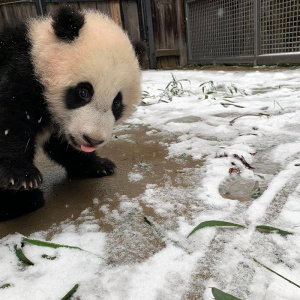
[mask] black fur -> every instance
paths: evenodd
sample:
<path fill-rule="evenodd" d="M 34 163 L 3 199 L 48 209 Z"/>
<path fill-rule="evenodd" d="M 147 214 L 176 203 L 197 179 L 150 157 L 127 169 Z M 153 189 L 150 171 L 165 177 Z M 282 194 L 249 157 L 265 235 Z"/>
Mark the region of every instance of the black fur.
<path fill-rule="evenodd" d="M 80 30 L 83 26 L 85 22 L 84 15 L 73 5 L 63 4 L 65 5 L 60 5 L 51 18 L 53 19 L 52 26 L 57 37 L 63 40 L 70 42 L 77 38 Z"/>
<path fill-rule="evenodd" d="M 0 48 L 0 57 L 5 57 L 0 64 L 0 165 L 0 188 L 8 188 L 7 184 L 12 178 L 17 182 L 25 178 L 39 181 L 39 173 L 33 165 L 33 161 L 35 152 L 35 138 L 37 134 L 48 126 L 50 122 L 47 106 L 42 95 L 43 88 L 35 79 L 33 68 L 29 52 L 31 47 L 26 38 L 27 30 L 25 23 L 18 26 L 8 28 L 0 33 L 0 39 L 5 46 Z M 20 166 L 22 166 L 23 171 L 20 171 Z"/>
<path fill-rule="evenodd" d="M 112 111 L 116 121 L 120 119 L 125 108 L 125 107 L 122 101 L 122 94 L 120 91 L 114 99 L 112 105 Z"/>
<path fill-rule="evenodd" d="M 146 58 L 147 52 L 147 46 L 145 42 L 140 40 L 134 40 L 136 41 L 132 41 L 133 48 L 135 52 L 137 58 L 140 66 L 142 66 L 142 65 Z"/>
<path fill-rule="evenodd" d="M 40 208 L 44 205 L 44 201 L 43 194 L 39 189 L 35 189 L 30 191 L 25 191 L 19 192 L 21 191 L 0 190 L 1 197 L 0 202 L 0 221 L 4 221 L 10 219 L 23 215 L 36 210 Z"/>
<path fill-rule="evenodd" d="M 93 86 L 88 82 L 81 82 L 74 87 L 70 87 L 66 92 L 66 97 L 65 95 L 66 101 L 66 105 L 67 109 L 74 109 L 79 108 L 87 104 L 91 101 L 94 91 Z M 87 93 L 89 97 L 82 97 L 81 93 L 84 89 Z"/>
<path fill-rule="evenodd" d="M 44 145 L 44 149 L 51 159 L 55 161 L 66 168 L 68 175 L 72 177 L 92 177 L 96 178 L 110 175 L 114 173 L 115 164 L 109 160 L 105 158 L 101 158 L 96 155 L 95 152 L 87 153 L 82 152 L 77 150 L 68 144 L 64 139 L 60 137 L 56 134 L 53 134 L 50 138 L 48 142 Z"/>
<path fill-rule="evenodd" d="M 42 96 L 43 87 L 35 80 L 33 67 L 29 53 L 31 46 L 27 39 L 27 29 L 26 25 L 22 23 L 13 27 L 6 27 L 0 34 L 0 143 L 0 220 L 26 213 L 42 205 L 42 195 L 37 189 L 34 193 L 22 192 L 15 193 L 5 189 L 30 189 L 38 186 L 41 182 L 42 177 L 40 173 L 33 164 L 35 149 L 35 138 L 38 133 L 50 125 L 50 121 L 47 106 Z"/>

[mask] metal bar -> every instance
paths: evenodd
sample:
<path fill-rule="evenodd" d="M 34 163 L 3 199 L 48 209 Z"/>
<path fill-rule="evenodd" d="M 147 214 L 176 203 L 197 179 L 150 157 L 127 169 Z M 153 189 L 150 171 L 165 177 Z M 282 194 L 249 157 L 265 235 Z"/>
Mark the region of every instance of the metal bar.
<path fill-rule="evenodd" d="M 46 1 L 44 0 L 36 0 L 39 4 L 41 12 L 42 15 L 46 15 L 47 14 Z"/>
<path fill-rule="evenodd" d="M 193 59 L 194 64 L 195 63 L 202 64 L 233 64 L 237 63 L 246 64 L 252 64 L 254 59 L 254 56 L 240 56 L 238 57 L 223 57 L 205 58 Z"/>
<path fill-rule="evenodd" d="M 123 8 L 122 3 L 123 2 L 119 1 L 120 16 L 121 18 L 122 28 L 125 29 L 124 26 L 125 26 L 125 22 Z"/>
<path fill-rule="evenodd" d="M 147 38 L 149 53 L 149 60 L 150 68 L 155 69 L 156 67 L 155 47 L 153 30 L 153 26 L 151 9 L 151 5 L 150 0 L 145 0 L 143 1 L 145 16 L 146 24 Z"/>
<path fill-rule="evenodd" d="M 140 36 L 141 40 L 146 41 L 147 39 L 145 29 L 143 17 L 144 17 L 144 13 L 141 1 L 139 0 L 137 0 L 138 19 L 139 20 Z"/>
<path fill-rule="evenodd" d="M 6 2 L 0 3 L 0 6 L 8 4 L 23 3 L 35 3 L 35 1 L 25 0 L 18 0 L 16 1 Z"/>
<path fill-rule="evenodd" d="M 185 12 L 186 30 L 186 37 L 187 51 L 187 55 L 188 61 L 192 60 L 191 50 L 190 35 L 189 18 L 189 8 L 188 3 L 192 1 L 186 0 L 185 5 Z"/>
<path fill-rule="evenodd" d="M 258 64 L 271 64 L 269 65 L 276 64 L 299 64 L 300 62 L 300 55 L 299 53 L 295 54 L 293 53 L 283 54 L 277 53 L 279 54 L 271 55 L 260 55 L 257 59 Z"/>
<path fill-rule="evenodd" d="M 43 13 L 41 7 L 40 1 L 38 0 L 39 1 L 35 1 L 35 4 L 38 17 L 39 16 L 43 16 Z"/>
<path fill-rule="evenodd" d="M 257 58 L 260 54 L 260 12 L 261 4 L 260 0 L 254 0 L 254 57 L 255 57 L 254 61 L 254 65 L 258 64 L 257 63 Z"/>
<path fill-rule="evenodd" d="M 72 2 L 77 2 L 75 3 L 80 2 L 116 2 L 116 0 L 95 0 L 97 1 L 93 0 L 95 1 L 87 0 L 45 0 L 45 2 L 50 3 L 57 3 Z"/>
<path fill-rule="evenodd" d="M 194 59 L 193 62 L 201 64 L 227 64 L 225 63 L 232 64 L 236 63 L 247 64 L 252 64 L 255 58 L 257 60 L 257 64 L 259 65 L 264 64 L 270 65 L 275 64 L 299 64 L 300 62 L 300 52 L 296 52 L 298 53 L 285 53 L 287 54 L 280 53 L 273 55 L 272 54 L 260 55 L 257 57 L 254 56 L 226 57 L 202 58 L 198 59 Z"/>

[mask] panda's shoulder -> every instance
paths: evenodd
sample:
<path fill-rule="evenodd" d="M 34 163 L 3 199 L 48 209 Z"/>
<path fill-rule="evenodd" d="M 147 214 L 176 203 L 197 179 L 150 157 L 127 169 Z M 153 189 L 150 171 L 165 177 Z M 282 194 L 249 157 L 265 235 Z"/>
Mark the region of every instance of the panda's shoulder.
<path fill-rule="evenodd" d="M 13 25 L 8 24 L 3 27 L 0 31 L 0 63 L 2 66 L 6 62 L 14 59 L 21 54 L 29 53 L 31 44 L 28 38 L 28 22 L 22 22 L 20 21 Z"/>

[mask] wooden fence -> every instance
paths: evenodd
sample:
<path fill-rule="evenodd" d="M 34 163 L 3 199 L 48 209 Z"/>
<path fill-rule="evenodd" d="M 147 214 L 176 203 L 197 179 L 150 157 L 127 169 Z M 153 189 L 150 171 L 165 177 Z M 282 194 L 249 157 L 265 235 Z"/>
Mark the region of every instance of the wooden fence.
<path fill-rule="evenodd" d="M 70 2 L 81 8 L 98 10 L 110 16 L 121 26 L 127 31 L 132 40 L 141 39 L 146 41 L 148 45 L 148 51 L 149 61 L 146 66 L 150 65 L 151 68 L 172 68 L 181 65 L 185 65 L 187 61 L 185 33 L 184 10 L 183 0 L 94 0 L 96 1 L 84 0 L 77 1 L 69 0 L 0 0 L 0 28 L 6 23 L 16 23 L 19 19 L 23 20 L 29 17 L 34 17 L 51 13 L 55 7 L 60 2 Z"/>

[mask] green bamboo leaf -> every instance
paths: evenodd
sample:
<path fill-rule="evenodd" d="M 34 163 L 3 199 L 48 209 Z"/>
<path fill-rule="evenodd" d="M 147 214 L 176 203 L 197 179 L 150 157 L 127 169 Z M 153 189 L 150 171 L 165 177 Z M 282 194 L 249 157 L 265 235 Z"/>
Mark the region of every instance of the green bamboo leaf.
<path fill-rule="evenodd" d="M 231 103 L 221 103 L 223 102 L 219 103 L 225 107 L 229 106 L 230 105 L 240 108 L 245 108 L 245 107 Z"/>
<path fill-rule="evenodd" d="M 61 300 L 65 300 L 70 299 L 70 298 L 77 290 L 79 286 L 80 285 L 76 284 Z"/>
<path fill-rule="evenodd" d="M 19 260 L 29 265 L 34 265 L 34 263 L 29 260 L 24 254 L 21 248 L 18 248 L 16 244 L 14 247 L 14 248 L 16 256 L 20 259 Z"/>
<path fill-rule="evenodd" d="M 251 198 L 254 199 L 258 199 L 262 194 L 260 187 L 256 187 L 253 191 L 252 189 Z"/>
<path fill-rule="evenodd" d="M 226 293 L 214 287 L 212 289 L 212 293 L 216 300 L 243 300 L 241 299 Z"/>
<path fill-rule="evenodd" d="M 2 284 L 4 285 L 0 286 L 0 289 L 4 289 L 9 287 L 12 285 L 8 283 L 6 284 Z"/>
<path fill-rule="evenodd" d="M 50 256 L 46 254 L 43 254 L 42 257 L 43 258 L 50 260 L 54 260 L 58 257 L 54 256 Z"/>
<path fill-rule="evenodd" d="M 273 231 L 279 234 L 284 236 L 288 235 L 292 235 L 294 233 L 290 232 L 287 231 L 283 230 L 282 230 L 278 228 L 273 227 L 264 225 L 263 225 L 256 226 L 256 229 L 260 229 L 269 231 Z"/>
<path fill-rule="evenodd" d="M 84 250 L 78 247 L 66 245 L 63 245 L 42 241 L 30 239 L 23 237 L 22 241 L 34 245 L 44 247 L 48 247 L 56 249 L 57 248 L 68 248 L 80 250 Z"/>
<path fill-rule="evenodd" d="M 153 225 L 151 221 L 147 219 L 149 218 L 145 217 L 144 218 L 144 223 L 145 221 L 148 225 L 152 226 Z"/>
<path fill-rule="evenodd" d="M 214 227 L 227 226 L 244 228 L 246 227 L 242 225 L 229 222 L 214 220 L 209 220 L 211 221 L 206 221 L 199 224 L 188 234 L 187 238 L 197 231 L 203 228 L 208 227 Z"/>
<path fill-rule="evenodd" d="M 299 289 L 300 287 L 300 286 L 292 281 L 283 276 L 271 269 L 260 262 L 254 258 L 253 257 L 253 261 L 254 261 L 263 267 L 275 274 L 287 281 L 292 284 L 298 287 Z"/>

